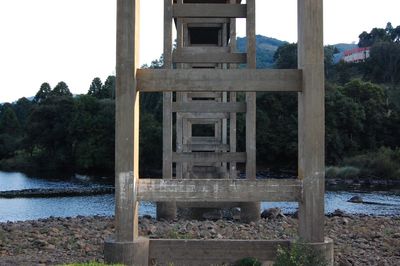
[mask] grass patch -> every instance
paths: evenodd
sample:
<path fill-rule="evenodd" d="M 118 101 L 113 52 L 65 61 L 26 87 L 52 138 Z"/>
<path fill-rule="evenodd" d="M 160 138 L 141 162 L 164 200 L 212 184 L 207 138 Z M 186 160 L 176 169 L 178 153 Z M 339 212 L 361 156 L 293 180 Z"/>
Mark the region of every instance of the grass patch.
<path fill-rule="evenodd" d="M 180 232 L 176 229 L 172 229 L 168 231 L 166 235 L 166 238 L 171 239 L 193 239 L 193 236 L 191 234 L 187 233 L 182 233 Z"/>

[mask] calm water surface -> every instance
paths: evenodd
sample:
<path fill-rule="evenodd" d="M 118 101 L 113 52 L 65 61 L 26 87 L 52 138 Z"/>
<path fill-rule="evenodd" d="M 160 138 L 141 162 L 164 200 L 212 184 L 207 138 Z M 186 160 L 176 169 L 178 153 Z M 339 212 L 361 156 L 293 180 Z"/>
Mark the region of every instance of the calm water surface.
<path fill-rule="evenodd" d="M 100 195 L 98 196 L 76 197 L 44 198 L 33 198 L 0 199 L 0 222 L 28 220 L 51 217 L 71 217 L 80 215 L 85 216 L 100 215 L 109 216 L 114 214 L 114 195 Z M 400 215 L 400 194 L 395 192 L 368 192 L 326 191 L 325 203 L 326 213 L 331 213 L 336 209 L 340 209 L 349 213 L 356 214 L 383 215 Z M 0 191 L 15 190 L 35 188 L 54 188 L 73 187 L 110 186 L 104 182 L 94 183 L 89 178 L 80 176 L 61 181 L 41 179 L 27 176 L 21 173 L 6 173 L 0 171 Z M 286 213 L 294 213 L 297 209 L 298 203 L 273 203 L 263 202 L 261 208 L 279 207 Z M 141 202 L 139 211 L 140 215 L 150 215 L 154 217 L 156 212 L 154 203 L 148 202 Z M 387 205 L 367 204 L 356 204 L 347 202 L 347 200 L 356 195 L 360 195 L 365 201 L 385 204 Z"/>

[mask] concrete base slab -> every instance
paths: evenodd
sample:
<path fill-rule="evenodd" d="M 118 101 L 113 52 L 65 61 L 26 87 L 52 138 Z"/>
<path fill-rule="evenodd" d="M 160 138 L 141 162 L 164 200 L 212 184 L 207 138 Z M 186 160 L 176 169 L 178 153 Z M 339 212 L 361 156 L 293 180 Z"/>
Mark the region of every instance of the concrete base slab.
<path fill-rule="evenodd" d="M 130 266 L 148 266 L 149 250 L 149 239 L 147 238 L 139 237 L 138 239 L 132 242 L 116 242 L 115 240 L 111 239 L 105 241 L 104 252 L 105 262 L 109 264 L 115 264 L 119 263 Z"/>

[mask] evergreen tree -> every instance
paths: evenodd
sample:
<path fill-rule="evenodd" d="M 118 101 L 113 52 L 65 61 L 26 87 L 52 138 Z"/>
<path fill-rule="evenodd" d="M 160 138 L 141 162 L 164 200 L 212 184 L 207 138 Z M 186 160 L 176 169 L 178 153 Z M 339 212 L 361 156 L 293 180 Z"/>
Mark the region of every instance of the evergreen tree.
<path fill-rule="evenodd" d="M 115 97 L 115 80 L 116 82 L 115 76 L 111 75 L 109 76 L 108 76 L 101 90 L 101 98 L 109 98 L 114 99 Z"/>
<path fill-rule="evenodd" d="M 100 78 L 96 77 L 97 78 L 94 78 L 90 86 L 88 91 L 88 95 L 95 97 L 100 99 L 101 97 L 101 93 L 103 84 L 102 83 Z"/>
<path fill-rule="evenodd" d="M 45 82 L 45 83 L 42 84 L 39 90 L 36 94 L 33 100 L 35 103 L 39 103 L 43 101 L 49 97 L 51 93 L 51 88 L 49 84 Z"/>
<path fill-rule="evenodd" d="M 51 96 L 63 96 L 72 97 L 72 94 L 69 89 L 66 83 L 62 81 L 61 80 L 51 92 Z"/>

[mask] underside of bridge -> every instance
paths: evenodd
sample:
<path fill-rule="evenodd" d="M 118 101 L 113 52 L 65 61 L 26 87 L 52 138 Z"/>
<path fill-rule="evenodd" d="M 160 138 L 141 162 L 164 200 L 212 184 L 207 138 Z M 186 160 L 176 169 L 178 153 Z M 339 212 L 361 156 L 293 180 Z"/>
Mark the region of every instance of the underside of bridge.
<path fill-rule="evenodd" d="M 252 257 L 265 262 L 275 261 L 278 246 L 290 247 L 292 240 L 219 240 L 207 241 L 203 240 L 149 239 L 138 236 L 138 201 L 157 201 L 157 219 L 175 219 L 178 208 L 191 210 L 193 217 L 200 217 L 202 211 L 211 208 L 219 209 L 237 207 L 241 208 L 241 221 L 248 222 L 260 219 L 259 201 L 299 202 L 299 237 L 308 245 L 321 252 L 333 266 L 333 242 L 324 237 L 324 98 L 323 13 L 322 0 L 298 0 L 298 70 L 256 70 L 256 0 L 247 0 L 245 4 L 240 0 L 164 0 L 164 69 L 138 69 L 139 17 L 139 0 L 117 0 L 117 12 L 116 157 L 116 192 L 115 237 L 105 243 L 105 258 L 107 262 L 135 265 L 201 265 L 231 264 L 245 257 Z M 298 179 L 256 180 L 256 92 L 274 92 L 293 91 L 298 93 L 298 118 L 299 130 Z M 163 173 L 161 179 L 141 179 L 138 174 L 139 118 L 139 94 L 148 92 L 163 92 Z M 239 53 L 236 48 L 236 21 L 239 17 L 246 20 L 247 49 L 245 53 Z M 245 150 L 237 151 L 237 116 L 241 112 L 245 118 Z M 245 177 L 239 178 L 237 164 L 244 164 Z M 172 34 L 174 26 L 177 33 L 176 47 L 174 48 Z"/>

